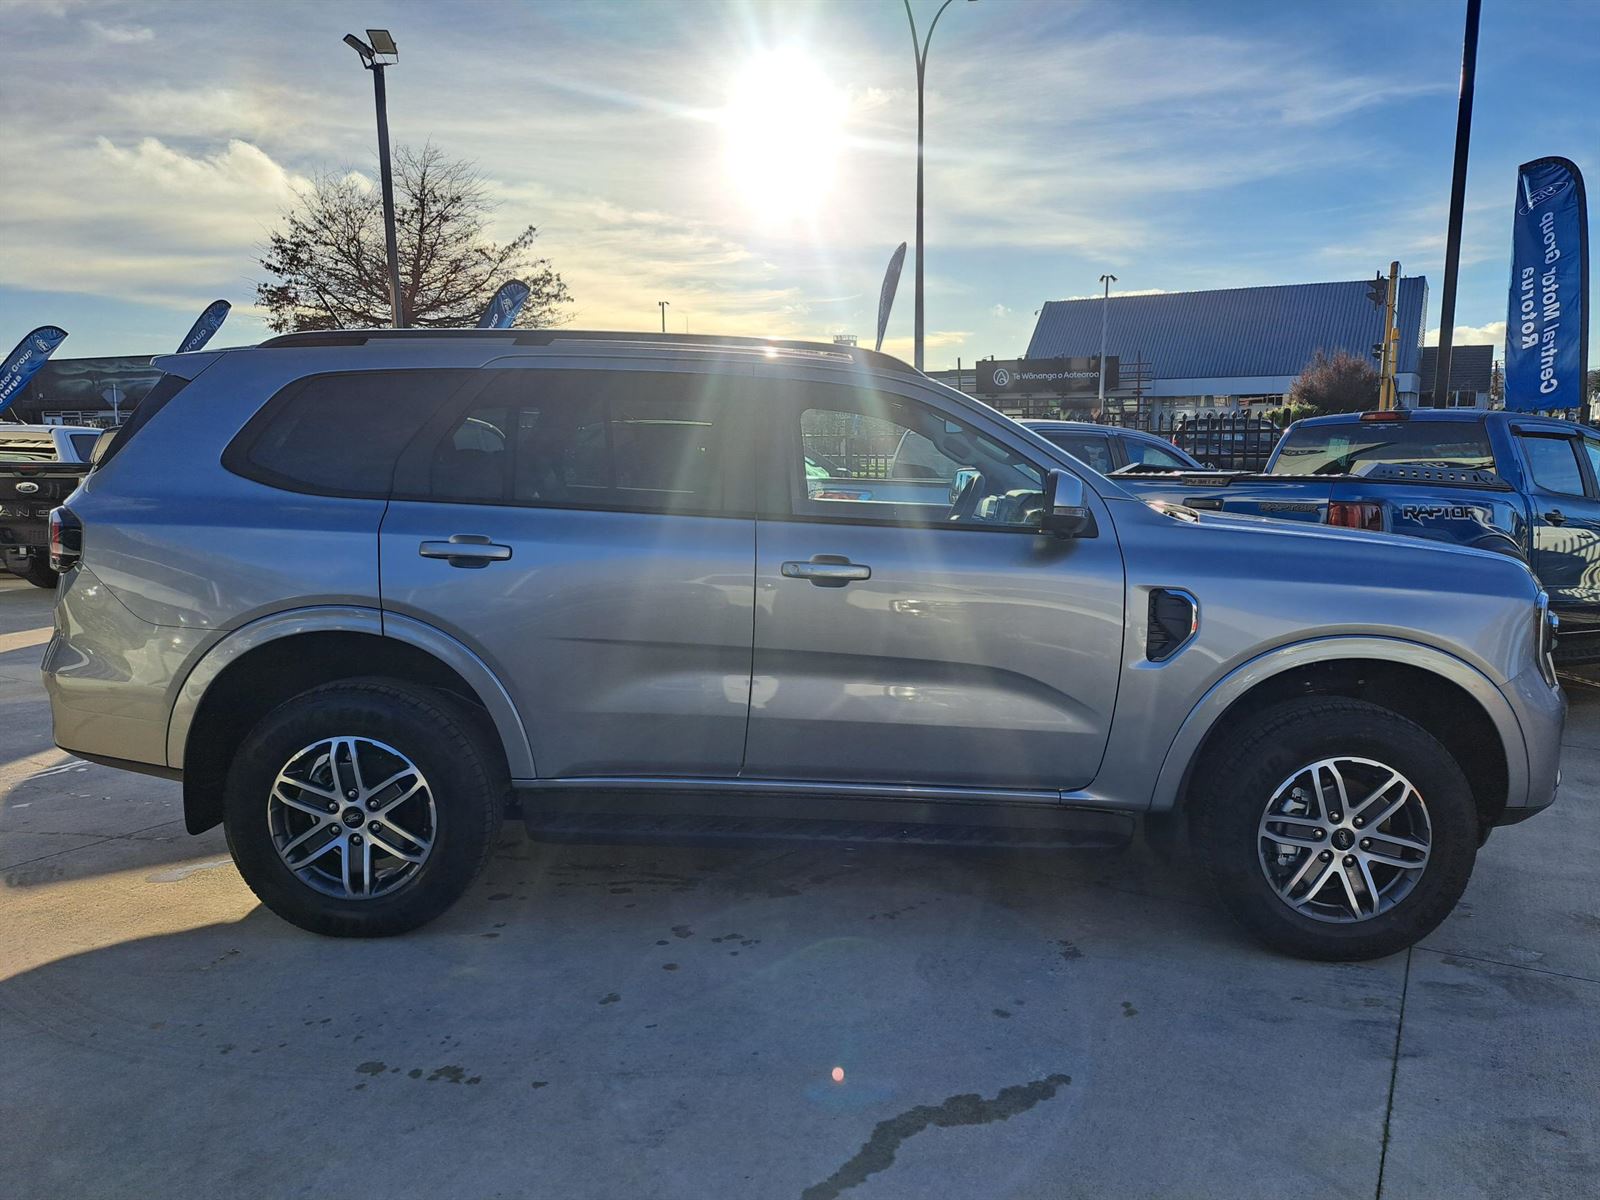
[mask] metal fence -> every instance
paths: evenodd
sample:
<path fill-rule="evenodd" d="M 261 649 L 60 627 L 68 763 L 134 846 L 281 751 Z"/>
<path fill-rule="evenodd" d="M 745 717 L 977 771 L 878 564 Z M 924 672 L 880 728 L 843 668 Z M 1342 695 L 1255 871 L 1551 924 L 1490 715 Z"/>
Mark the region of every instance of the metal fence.
<path fill-rule="evenodd" d="M 1165 438 L 1201 462 L 1220 469 L 1258 471 L 1264 468 L 1282 433 L 1281 428 L 1266 417 L 1239 410 L 1193 414 L 1179 414 L 1147 410 L 1142 412 L 1108 412 L 1101 419 L 1102 423 L 1140 429 Z"/>
<path fill-rule="evenodd" d="M 887 478 L 892 457 L 901 432 L 897 428 L 891 436 L 875 433 L 860 435 L 803 433 L 802 438 L 805 456 L 811 461 L 842 477 L 857 479 L 880 479 Z"/>

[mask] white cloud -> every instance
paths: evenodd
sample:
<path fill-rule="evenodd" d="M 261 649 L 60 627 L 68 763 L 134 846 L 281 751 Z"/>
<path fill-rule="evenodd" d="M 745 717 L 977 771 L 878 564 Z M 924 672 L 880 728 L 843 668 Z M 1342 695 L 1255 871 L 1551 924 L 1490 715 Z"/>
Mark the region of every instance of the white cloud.
<path fill-rule="evenodd" d="M 154 31 L 150 28 L 142 26 L 112 25 L 93 19 L 85 19 L 82 24 L 95 37 L 115 45 L 130 45 L 151 42 L 154 38 Z"/>
<path fill-rule="evenodd" d="M 1480 326 L 1454 325 L 1453 346 L 1490 344 L 1496 347 L 1497 354 L 1503 352 L 1506 332 L 1506 321 L 1495 321 Z M 1438 346 L 1440 329 L 1436 327 L 1427 331 L 1424 337 L 1424 344 L 1430 346 Z"/>
<path fill-rule="evenodd" d="M 1004 318 L 1010 316 L 1013 310 L 1001 303 L 996 303 L 990 311 L 991 315 L 997 318 Z"/>
<path fill-rule="evenodd" d="M 285 169 L 257 146 L 236 139 L 209 153 L 189 155 L 152 137 L 124 146 L 101 136 L 89 144 L 56 148 L 48 176 L 15 176 L 8 187 L 8 249 L 1 267 L 6 283 L 47 291 L 68 291 L 189 307 L 199 295 L 211 296 L 221 290 L 240 302 L 248 295 L 255 248 L 307 180 Z"/>

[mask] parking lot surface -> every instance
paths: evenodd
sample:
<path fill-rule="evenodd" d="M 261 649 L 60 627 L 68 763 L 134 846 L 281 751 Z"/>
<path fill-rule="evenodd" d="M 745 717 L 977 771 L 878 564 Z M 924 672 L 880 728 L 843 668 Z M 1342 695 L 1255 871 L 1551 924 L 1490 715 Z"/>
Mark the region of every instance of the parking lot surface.
<path fill-rule="evenodd" d="M 11 579 L 0 582 L 0 1193 L 13 1198 L 114 1196 L 801 1197 L 1562 1197 L 1600 1195 L 1600 691 L 1575 684 L 1558 807 L 1490 838 L 1460 909 L 1418 949 L 1374 964 L 1322 965 L 1279 958 L 1249 943 L 1212 904 L 1200 879 L 1135 847 L 1121 854 L 1027 854 L 871 847 L 658 848 L 539 845 L 508 825 L 489 870 L 465 900 L 425 930 L 389 941 L 331 941 L 300 932 L 262 910 L 231 867 L 220 831 L 186 836 L 177 785 L 85 764 L 52 747 L 38 664 L 49 631 L 49 595 Z"/>

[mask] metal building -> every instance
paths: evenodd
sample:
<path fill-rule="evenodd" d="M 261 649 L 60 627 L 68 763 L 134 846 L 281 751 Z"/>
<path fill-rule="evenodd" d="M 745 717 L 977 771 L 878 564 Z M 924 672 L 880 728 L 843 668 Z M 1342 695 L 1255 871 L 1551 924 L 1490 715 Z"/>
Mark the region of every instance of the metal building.
<path fill-rule="evenodd" d="M 1192 411 L 1233 408 L 1252 403 L 1283 404 L 1296 378 L 1319 350 L 1331 355 L 1342 350 L 1375 363 L 1371 353 L 1383 334 L 1383 312 L 1369 300 L 1370 280 L 1119 296 L 1046 302 L 1027 349 L 1027 359 L 1092 357 L 1100 354 L 1103 315 L 1106 323 L 1106 357 L 1120 360 L 1119 387 L 1108 390 L 1108 398 L 1132 399 L 1136 379 L 1148 405 L 1157 410 Z M 1427 296 L 1426 278 L 1401 278 L 1396 319 L 1400 342 L 1396 392 L 1402 405 L 1415 405 L 1421 390 L 1422 328 Z M 1071 407 L 1088 407 L 1083 399 L 1074 396 Z"/>

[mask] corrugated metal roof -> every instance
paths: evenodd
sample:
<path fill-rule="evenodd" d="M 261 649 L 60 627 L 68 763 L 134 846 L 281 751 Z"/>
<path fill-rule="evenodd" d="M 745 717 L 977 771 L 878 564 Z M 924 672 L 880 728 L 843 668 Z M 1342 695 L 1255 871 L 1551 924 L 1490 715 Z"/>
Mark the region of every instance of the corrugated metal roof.
<path fill-rule="evenodd" d="M 1367 298 L 1368 280 L 1110 297 L 1106 354 L 1119 356 L 1125 365 L 1142 354 L 1153 379 L 1220 378 L 1297 375 L 1320 348 L 1330 354 L 1342 349 L 1365 358 L 1382 335 L 1382 314 Z M 1102 299 L 1046 302 L 1027 350 L 1028 358 L 1098 354 L 1101 343 Z M 1397 318 L 1401 347 L 1399 373 L 1418 371 L 1422 315 L 1426 298 L 1426 277 L 1402 278 Z"/>
<path fill-rule="evenodd" d="M 1450 377 L 1451 392 L 1461 391 L 1490 392 L 1493 359 L 1496 348 L 1492 345 L 1462 345 L 1452 347 Z M 1425 347 L 1422 352 L 1420 367 L 1420 392 L 1427 395 L 1433 391 L 1435 373 L 1437 366 L 1437 347 Z"/>

